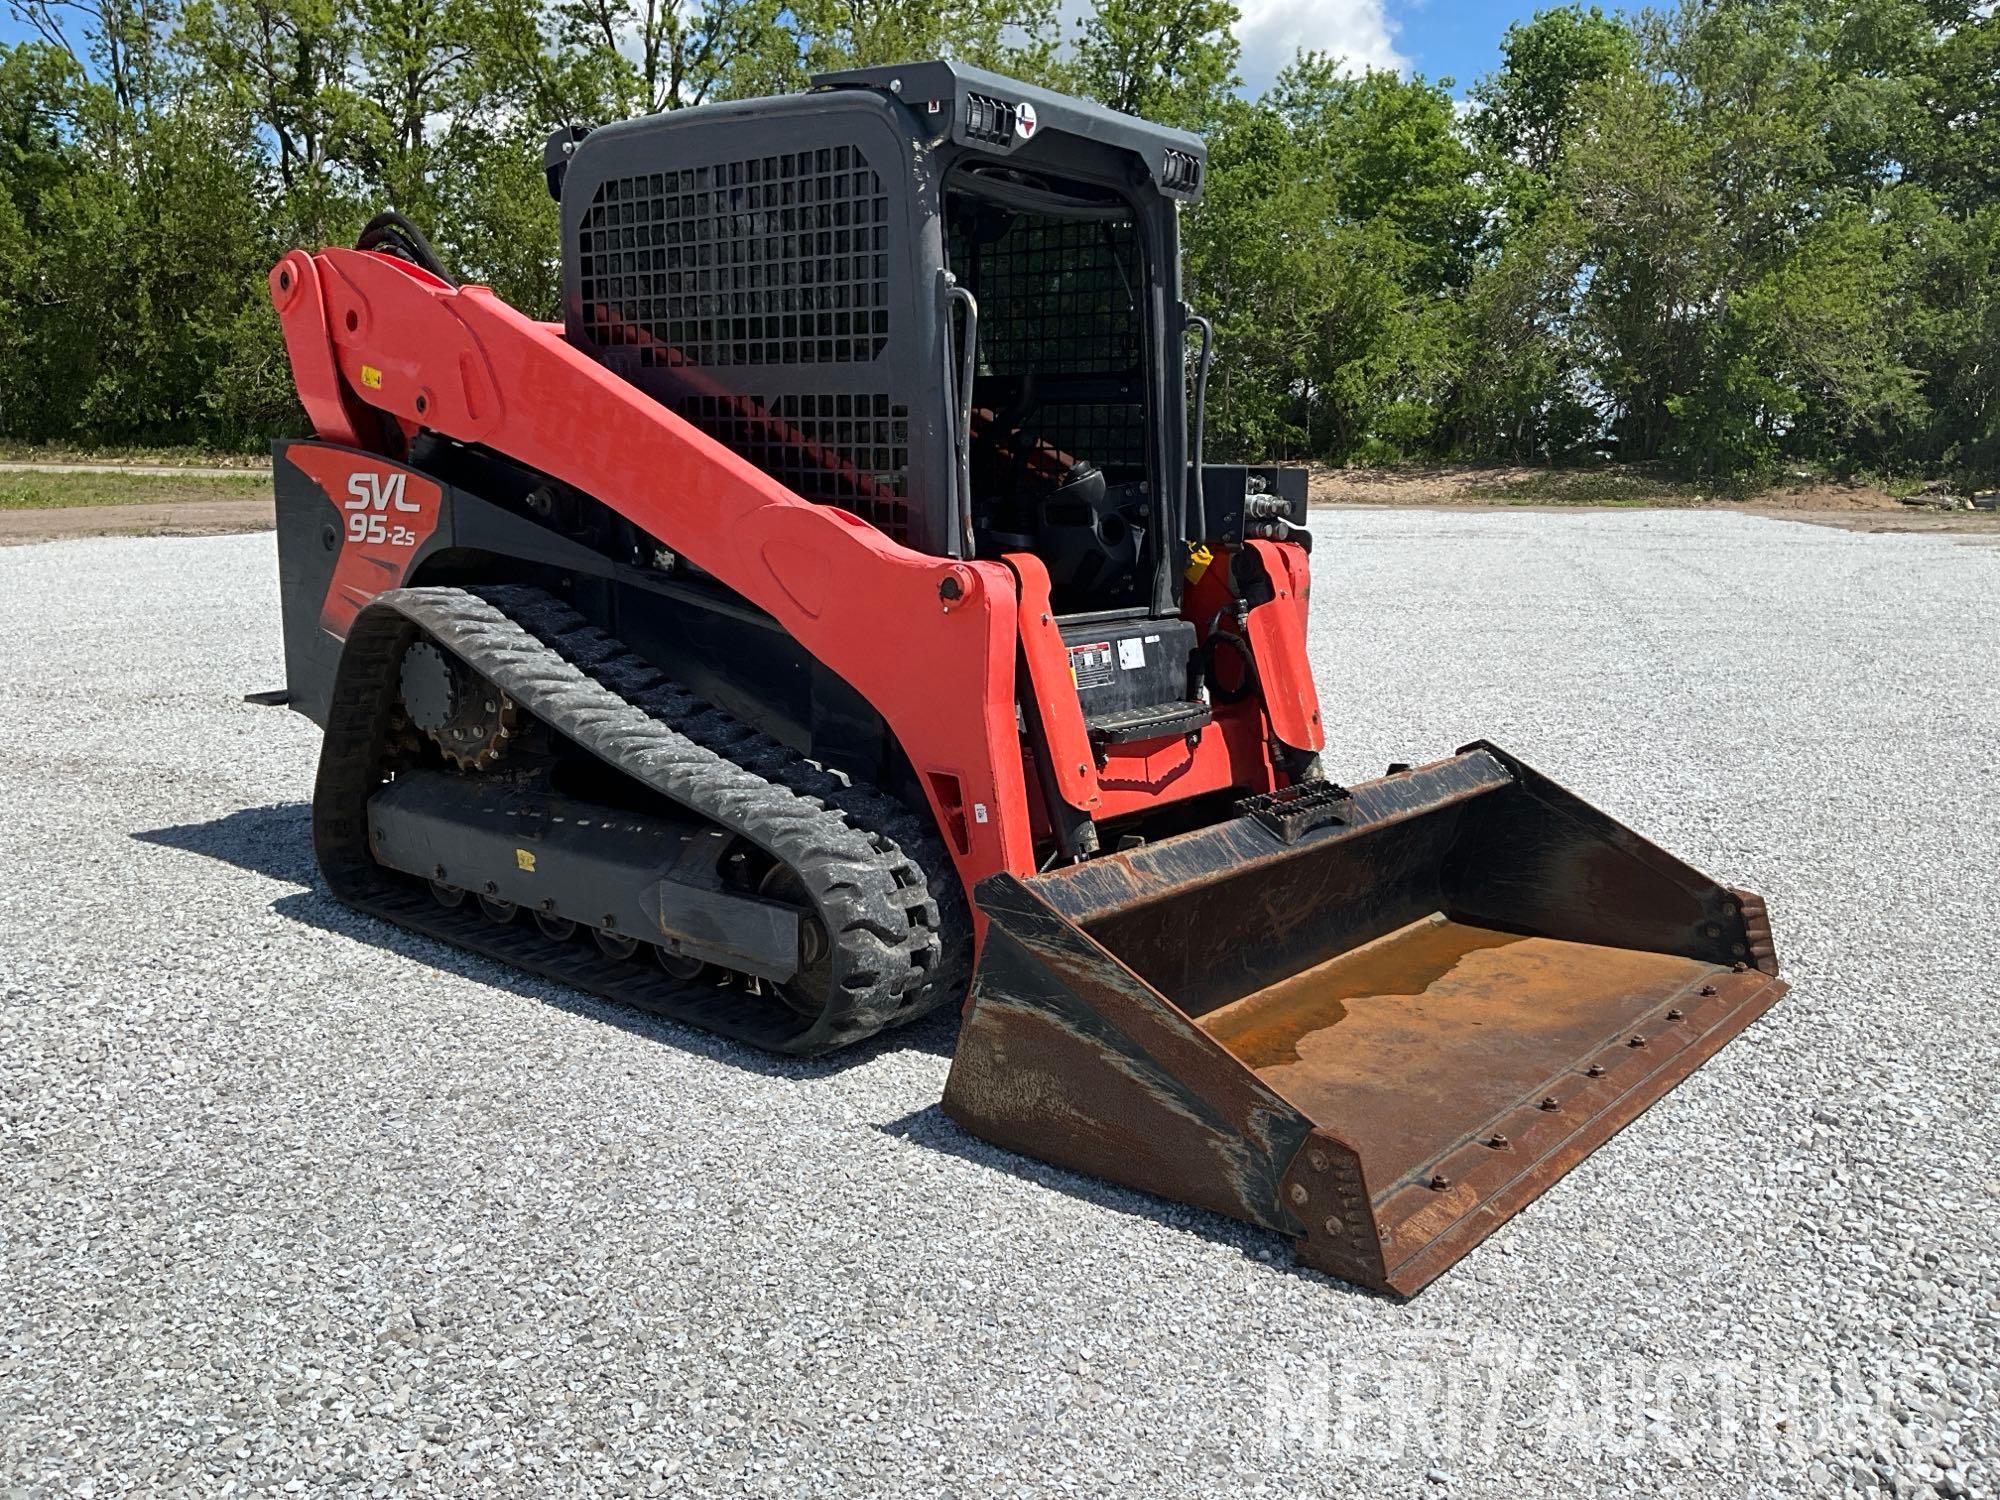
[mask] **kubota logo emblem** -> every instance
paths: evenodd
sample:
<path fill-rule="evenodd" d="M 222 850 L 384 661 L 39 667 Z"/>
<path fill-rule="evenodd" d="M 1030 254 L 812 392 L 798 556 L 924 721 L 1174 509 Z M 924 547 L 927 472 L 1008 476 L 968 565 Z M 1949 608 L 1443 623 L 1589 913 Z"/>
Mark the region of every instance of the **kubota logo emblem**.
<path fill-rule="evenodd" d="M 401 547 L 413 547 L 420 538 L 416 531 L 401 523 L 390 525 L 384 513 L 392 511 L 414 514 L 421 512 L 422 506 L 406 497 L 406 475 L 399 472 L 386 475 L 369 471 L 356 471 L 349 476 L 347 482 L 348 498 L 343 505 L 347 513 L 346 531 L 350 540 L 381 543 Z"/>

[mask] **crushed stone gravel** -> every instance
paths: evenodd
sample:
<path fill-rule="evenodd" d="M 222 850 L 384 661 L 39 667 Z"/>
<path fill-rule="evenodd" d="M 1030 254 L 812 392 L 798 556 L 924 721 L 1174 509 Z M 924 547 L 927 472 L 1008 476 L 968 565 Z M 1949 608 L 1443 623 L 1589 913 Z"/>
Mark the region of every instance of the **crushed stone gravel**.
<path fill-rule="evenodd" d="M 782 1062 L 568 992 L 344 911 L 316 882 L 306 824 L 317 732 L 298 716 L 240 701 L 282 679 L 270 537 L 69 541 L 0 553 L 0 1496 L 155 1494 L 1363 1495 L 1993 1493 L 2000 1330 L 2000 1123 L 1994 1017 L 2000 994 L 2000 551 L 1704 512 L 1539 513 L 1319 512 L 1313 638 L 1336 778 L 1355 779 L 1489 737 L 1716 876 L 1767 894 L 1792 996 L 1414 1302 L 1402 1306 L 1295 1268 L 1274 1236 L 1008 1156 L 962 1134 L 937 1111 L 955 1027 L 944 1017 L 843 1060 Z"/>

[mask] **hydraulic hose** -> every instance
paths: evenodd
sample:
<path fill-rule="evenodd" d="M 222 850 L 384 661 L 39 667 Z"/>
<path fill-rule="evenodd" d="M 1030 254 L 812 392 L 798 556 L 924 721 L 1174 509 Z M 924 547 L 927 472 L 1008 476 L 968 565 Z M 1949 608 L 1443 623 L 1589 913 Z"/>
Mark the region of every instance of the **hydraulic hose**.
<path fill-rule="evenodd" d="M 367 223 L 356 243 L 359 250 L 381 250 L 417 265 L 452 286 L 457 284 L 446 270 L 442 261 L 422 230 L 400 213 L 391 209 L 380 212 Z"/>

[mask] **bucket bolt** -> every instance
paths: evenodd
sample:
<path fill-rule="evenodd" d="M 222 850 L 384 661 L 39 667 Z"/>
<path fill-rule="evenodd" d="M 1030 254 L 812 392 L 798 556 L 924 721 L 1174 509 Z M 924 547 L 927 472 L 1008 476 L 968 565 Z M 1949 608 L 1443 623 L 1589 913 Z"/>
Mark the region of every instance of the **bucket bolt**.
<path fill-rule="evenodd" d="M 1668 1011 L 1666 1015 L 1666 1019 L 1671 1022 L 1677 1022 L 1684 1019 L 1684 1012 L 1677 1008 L 1673 1008 Z"/>
<path fill-rule="evenodd" d="M 1604 1076 L 1606 1070 L 1602 1064 L 1593 1063 L 1586 1070 L 1586 1076 L 1595 1078 Z"/>
<path fill-rule="evenodd" d="M 1436 1173 L 1430 1180 L 1429 1186 L 1434 1190 L 1442 1191 L 1450 1187 L 1450 1179 L 1446 1174 Z"/>
<path fill-rule="evenodd" d="M 1508 1149 L 1510 1143 L 1508 1138 L 1505 1134 L 1495 1132 L 1486 1143 L 1489 1148 L 1496 1150 Z"/>
<path fill-rule="evenodd" d="M 1543 1097 L 1538 1108 L 1544 1111 L 1553 1112 L 1560 1108 L 1559 1101 L 1554 1095 Z"/>
<path fill-rule="evenodd" d="M 1718 992 L 1716 986 L 1709 984 L 1701 987 L 1699 992 L 1701 996 L 1705 998 L 1715 996 Z"/>
<path fill-rule="evenodd" d="M 1644 1035 L 1635 1034 L 1628 1041 L 1628 1047 L 1635 1048 L 1643 1048 L 1647 1046 L 1647 1039 Z"/>

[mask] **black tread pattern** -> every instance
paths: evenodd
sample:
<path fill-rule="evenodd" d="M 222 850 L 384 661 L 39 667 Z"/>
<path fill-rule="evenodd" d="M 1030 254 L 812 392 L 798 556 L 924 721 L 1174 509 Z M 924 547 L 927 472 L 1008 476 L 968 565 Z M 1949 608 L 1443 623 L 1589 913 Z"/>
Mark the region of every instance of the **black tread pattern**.
<path fill-rule="evenodd" d="M 511 586 L 479 589 L 417 588 L 381 594 L 355 620 L 335 683 L 314 806 L 315 842 L 333 893 L 357 907 L 614 998 L 786 1053 L 817 1054 L 846 1046 L 962 995 L 970 962 L 970 922 L 954 870 L 924 819 L 880 792 L 854 785 L 696 698 L 559 601 L 536 589 Z M 607 960 L 582 944 L 554 944 L 525 926 L 498 927 L 466 913 L 439 908 L 373 864 L 366 845 L 366 801 L 381 781 L 401 653 L 419 632 L 456 656 L 552 730 L 617 770 L 757 846 L 798 873 L 834 944 L 832 999 L 818 1019 L 801 1018 L 775 999 L 675 980 L 635 964 Z"/>

